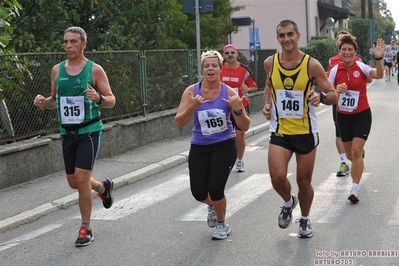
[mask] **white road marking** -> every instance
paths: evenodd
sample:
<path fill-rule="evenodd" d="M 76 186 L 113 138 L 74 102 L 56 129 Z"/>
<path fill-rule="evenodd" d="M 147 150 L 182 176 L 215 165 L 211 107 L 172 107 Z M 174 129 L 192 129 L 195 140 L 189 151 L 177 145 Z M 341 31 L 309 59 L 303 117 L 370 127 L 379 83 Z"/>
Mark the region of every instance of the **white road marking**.
<path fill-rule="evenodd" d="M 189 188 L 189 175 L 180 175 L 170 180 L 160 184 L 156 186 L 143 191 L 128 198 L 122 200 L 118 200 L 112 207 L 112 211 L 101 209 L 92 213 L 92 220 L 117 220 L 124 217 L 131 215 L 137 212 L 142 209 L 144 209 L 164 200 L 184 190 Z"/>
<path fill-rule="evenodd" d="M 128 216 L 169 198 L 182 191 L 189 188 L 189 179 L 188 175 L 180 175 L 170 180 L 140 192 L 130 197 L 116 202 L 113 207 L 112 211 L 103 209 L 93 212 L 92 219 L 111 220 L 116 220 Z M 337 178 L 335 173 L 332 173 L 325 181 L 315 188 L 315 195 L 310 215 L 313 222 L 322 223 L 334 223 L 338 217 L 349 203 L 347 199 L 352 182 L 351 176 Z M 233 215 L 271 189 L 272 185 L 270 179 L 269 174 L 254 174 L 226 190 L 226 197 L 228 198 L 227 217 Z M 45 234 L 53 230 L 61 227 L 71 219 L 80 219 L 80 215 L 75 217 L 63 220 L 61 223 L 52 224 L 4 243 L 0 244 L 0 252 L 4 251 L 10 248 Z M 181 221 L 206 221 L 207 209 L 204 204 L 198 204 L 198 207 L 191 210 L 182 216 Z M 396 204 L 393 212 L 388 222 L 389 225 L 399 225 L 399 199 Z M 371 174 L 369 173 L 364 173 L 360 185 L 361 187 Z M 294 217 L 300 217 L 300 209 L 299 206 L 293 212 Z"/>
<path fill-rule="evenodd" d="M 320 223 L 334 223 L 341 214 L 348 204 L 351 204 L 347 198 L 348 198 L 352 184 L 352 179 L 350 175 L 345 177 L 337 177 L 335 173 L 331 173 L 329 177 L 318 186 L 314 188 L 315 193 L 310 213 L 310 217 L 313 223 L 315 222 Z M 371 173 L 363 173 L 362 178 L 360 184 L 360 201 L 361 199 L 361 192 L 362 184 L 367 180 Z M 299 204 L 293 212 L 293 216 L 299 218 L 301 215 Z"/>
<path fill-rule="evenodd" d="M 15 246 L 32 239 L 40 236 L 49 232 L 62 226 L 64 224 L 52 224 L 47 226 L 46 226 L 27 234 L 4 243 L 0 244 L 0 252 L 1 252 Z"/>
<path fill-rule="evenodd" d="M 399 198 L 395 205 L 392 211 L 392 214 L 391 214 L 387 224 L 390 225 L 399 225 Z"/>
<path fill-rule="evenodd" d="M 253 201 L 272 188 L 270 179 L 269 174 L 254 174 L 249 177 L 226 190 L 225 194 L 228 201 L 226 213 L 226 218 L 232 215 L 240 210 Z M 200 204 L 199 206 L 193 209 L 188 212 L 179 220 L 184 221 L 206 221 L 207 217 L 207 208 L 204 204 Z"/>

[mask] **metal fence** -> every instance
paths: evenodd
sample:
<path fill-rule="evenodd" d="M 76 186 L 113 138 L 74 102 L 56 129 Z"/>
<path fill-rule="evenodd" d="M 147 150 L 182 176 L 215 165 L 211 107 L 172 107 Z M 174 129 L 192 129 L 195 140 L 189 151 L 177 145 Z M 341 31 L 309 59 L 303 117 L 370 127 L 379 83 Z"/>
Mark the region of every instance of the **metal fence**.
<path fill-rule="evenodd" d="M 197 63 L 195 53 L 191 50 L 155 50 L 153 51 L 124 51 L 102 52 L 86 52 L 85 56 L 103 67 L 107 74 L 113 92 L 117 100 L 114 108 L 106 109 L 101 109 L 101 117 L 104 123 L 137 116 L 144 116 L 149 113 L 178 107 L 182 93 L 186 87 L 196 81 Z M 66 58 L 64 53 L 48 53 L 44 54 L 32 54 L 0 55 L 0 144 L 6 144 L 48 134 L 54 134 L 59 132 L 56 110 L 50 110 L 39 108 L 33 105 L 33 99 L 38 93 L 46 97 L 50 94 L 50 73 L 53 66 Z M 247 61 L 248 50 L 242 50 L 240 54 L 239 60 L 251 68 L 251 62 Z M 17 66 L 22 69 L 25 65 L 31 76 L 22 71 L 10 72 L 9 65 Z"/>

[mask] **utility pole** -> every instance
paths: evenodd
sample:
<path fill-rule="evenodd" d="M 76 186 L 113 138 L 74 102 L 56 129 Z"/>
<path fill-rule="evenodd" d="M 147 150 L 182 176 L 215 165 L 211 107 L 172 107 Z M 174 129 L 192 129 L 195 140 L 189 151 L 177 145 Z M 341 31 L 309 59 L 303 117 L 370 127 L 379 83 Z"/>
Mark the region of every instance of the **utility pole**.
<path fill-rule="evenodd" d="M 201 68 L 201 54 L 200 33 L 200 12 L 213 12 L 213 0 L 194 0 L 196 1 L 188 0 L 183 0 L 183 13 L 195 13 L 196 23 L 196 35 L 197 57 L 197 61 L 198 81 L 202 81 Z"/>
<path fill-rule="evenodd" d="M 197 65 L 198 81 L 199 83 L 202 79 L 201 68 L 201 61 L 200 54 L 201 50 L 200 39 L 200 18 L 199 11 L 200 9 L 199 0 L 195 0 L 195 5 L 196 23 L 196 37 L 197 55 Z"/>

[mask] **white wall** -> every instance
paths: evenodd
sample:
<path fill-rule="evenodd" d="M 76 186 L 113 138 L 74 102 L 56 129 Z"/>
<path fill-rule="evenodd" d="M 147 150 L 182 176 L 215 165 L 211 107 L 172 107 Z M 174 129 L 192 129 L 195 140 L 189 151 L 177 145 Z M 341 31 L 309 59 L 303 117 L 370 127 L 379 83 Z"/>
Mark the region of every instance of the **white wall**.
<path fill-rule="evenodd" d="M 243 5 L 247 8 L 234 13 L 231 17 L 246 17 L 251 16 L 255 21 L 255 25 L 259 30 L 261 46 L 261 49 L 275 49 L 280 50 L 280 46 L 276 39 L 276 27 L 279 22 L 285 19 L 289 19 L 295 21 L 298 25 L 301 36 L 299 47 L 306 46 L 311 36 L 317 36 L 318 32 L 315 21 L 318 16 L 317 4 L 317 0 L 231 0 L 232 6 L 239 6 Z M 249 26 L 239 26 L 239 33 L 233 34 L 229 40 L 240 49 L 249 49 Z M 307 24 L 306 17 L 308 13 L 308 22 Z M 308 7 L 306 11 L 306 3 L 308 3 Z"/>

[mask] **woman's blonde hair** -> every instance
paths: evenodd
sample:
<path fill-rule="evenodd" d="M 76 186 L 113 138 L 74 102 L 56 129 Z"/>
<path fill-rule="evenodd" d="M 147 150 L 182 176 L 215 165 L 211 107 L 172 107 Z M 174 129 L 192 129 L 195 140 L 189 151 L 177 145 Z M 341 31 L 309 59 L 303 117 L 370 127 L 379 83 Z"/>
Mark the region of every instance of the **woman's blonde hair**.
<path fill-rule="evenodd" d="M 202 53 L 201 58 L 201 66 L 203 66 L 203 61 L 208 58 L 217 58 L 219 62 L 219 66 L 222 67 L 223 63 L 223 58 L 221 54 L 217 51 L 213 50 L 209 50 L 207 51 Z"/>

